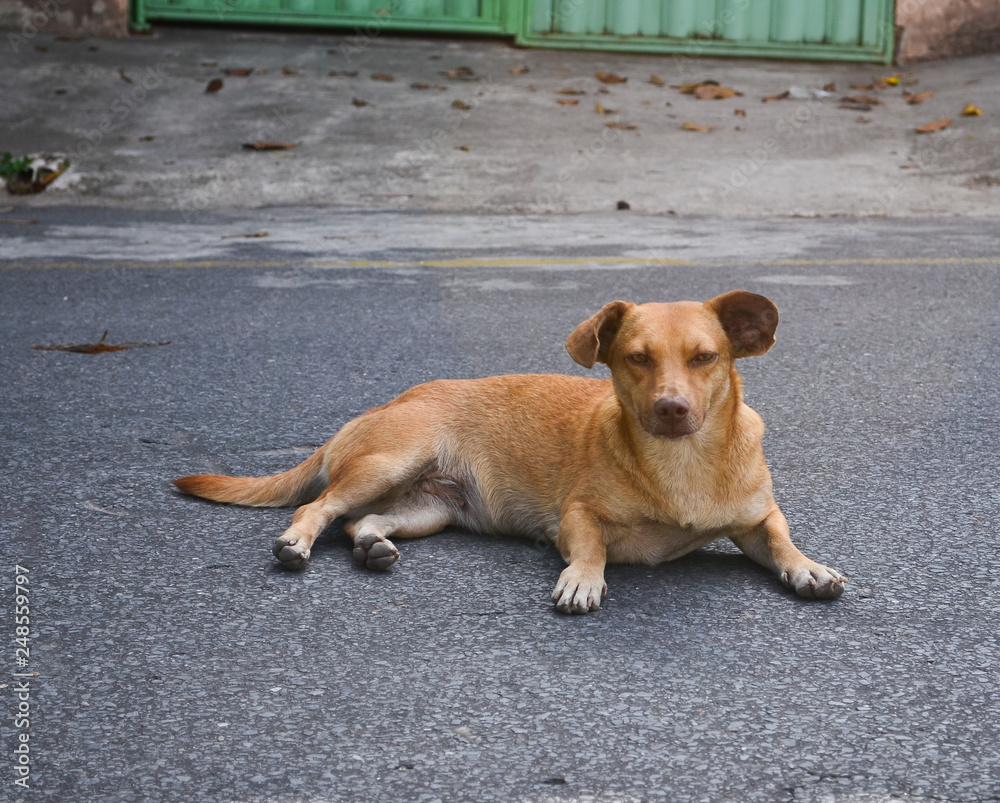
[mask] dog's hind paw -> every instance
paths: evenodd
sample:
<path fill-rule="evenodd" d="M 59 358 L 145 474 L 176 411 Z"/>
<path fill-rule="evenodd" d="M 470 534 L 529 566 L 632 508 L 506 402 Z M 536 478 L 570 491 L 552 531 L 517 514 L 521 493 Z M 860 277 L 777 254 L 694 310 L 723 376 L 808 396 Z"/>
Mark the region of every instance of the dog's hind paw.
<path fill-rule="evenodd" d="M 367 533 L 357 537 L 354 543 L 353 556 L 356 561 L 370 569 L 383 571 L 388 569 L 399 559 L 399 552 L 391 542 L 383 536 L 373 533 Z"/>
<path fill-rule="evenodd" d="M 286 533 L 275 541 L 272 551 L 275 556 L 286 568 L 295 570 L 303 568 L 310 556 L 310 549 L 298 535 Z"/>
<path fill-rule="evenodd" d="M 783 572 L 780 579 L 785 585 L 794 589 L 799 596 L 809 599 L 834 599 L 840 596 L 844 590 L 844 585 L 849 580 L 836 570 L 817 564 L 810 567 L 803 567 Z"/>

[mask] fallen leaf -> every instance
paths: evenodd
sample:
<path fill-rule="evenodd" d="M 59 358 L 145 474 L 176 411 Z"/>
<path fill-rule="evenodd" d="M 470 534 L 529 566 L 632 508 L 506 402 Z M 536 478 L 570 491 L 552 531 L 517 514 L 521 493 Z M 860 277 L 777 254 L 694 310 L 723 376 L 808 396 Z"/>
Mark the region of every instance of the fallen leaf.
<path fill-rule="evenodd" d="M 943 118 L 945 119 L 936 120 L 918 127 L 914 130 L 918 133 L 931 133 L 946 129 L 952 124 L 952 118 Z"/>
<path fill-rule="evenodd" d="M 564 95 L 585 95 L 586 93 L 584 90 L 580 90 L 572 88 L 566 88 L 555 91 L 555 94 Z"/>
<path fill-rule="evenodd" d="M 156 135 L 147 135 L 139 138 L 139 141 L 152 141 L 156 139 Z"/>
<path fill-rule="evenodd" d="M 695 124 L 691 122 L 684 122 L 681 126 L 681 130 L 700 132 L 709 132 L 713 130 L 713 126 L 702 126 Z"/>
<path fill-rule="evenodd" d="M 912 93 L 904 91 L 903 96 L 909 105 L 916 105 L 933 96 L 934 92 Z"/>
<path fill-rule="evenodd" d="M 900 81 L 900 76 L 894 75 L 881 79 L 885 84 L 891 86 L 895 86 L 899 85 Z"/>
<path fill-rule="evenodd" d="M 261 238 L 269 236 L 268 231 L 260 231 L 258 232 L 240 234 L 226 235 L 222 236 L 222 239 L 245 238 Z"/>
<path fill-rule="evenodd" d="M 430 84 L 419 82 L 415 82 L 410 84 L 410 88 L 414 89 L 423 90 L 428 90 L 432 87 Z"/>
<path fill-rule="evenodd" d="M 132 79 L 125 73 L 124 69 L 119 68 L 118 72 L 122 80 L 130 84 L 134 83 Z"/>
<path fill-rule="evenodd" d="M 625 200 L 621 200 L 617 202 L 616 207 L 619 210 L 628 210 L 631 208 L 629 203 Z"/>
<path fill-rule="evenodd" d="M 598 71 L 599 72 L 595 72 L 595 77 L 604 84 L 615 84 L 627 82 L 627 77 L 620 76 L 614 73 Z"/>
<path fill-rule="evenodd" d="M 564 106 L 574 106 L 579 103 L 579 99 L 557 99 L 557 104 Z"/>
<path fill-rule="evenodd" d="M 710 100 L 725 99 L 735 96 L 742 96 L 743 93 L 737 91 L 730 88 L 722 87 L 716 84 L 704 84 L 695 88 L 691 94 L 700 99 Z"/>
<path fill-rule="evenodd" d="M 525 64 L 521 64 L 519 65 L 515 65 L 510 69 L 510 73 L 513 74 L 518 75 L 527 73 L 531 71 L 530 65 Z"/>
<path fill-rule="evenodd" d="M 620 130 L 634 130 L 638 127 L 636 125 L 620 123 L 615 121 L 605 123 L 607 127 Z"/>
<path fill-rule="evenodd" d="M 223 70 L 225 75 L 233 77 L 246 77 L 252 74 L 254 70 L 253 68 L 227 68 Z"/>
<path fill-rule="evenodd" d="M 883 102 L 879 99 L 874 97 L 868 96 L 854 95 L 856 96 L 848 96 L 841 98 L 841 103 L 849 103 L 873 106 L 874 105 L 882 105 Z"/>
<path fill-rule="evenodd" d="M 837 91 L 835 82 L 831 82 L 823 87 L 823 90 L 827 92 L 834 93 Z"/>
<path fill-rule="evenodd" d="M 864 103 L 858 103 L 850 102 L 845 100 L 840 103 L 839 108 L 844 109 L 860 111 L 871 111 L 873 107 L 871 105 Z"/>
<path fill-rule="evenodd" d="M 457 149 L 466 152 L 467 152 L 471 149 L 469 147 L 465 145 L 460 145 L 462 146 L 457 146 Z"/>
<path fill-rule="evenodd" d="M 451 106 L 456 109 L 463 110 L 470 110 L 471 106 L 464 102 L 456 99 L 452 102 Z"/>
<path fill-rule="evenodd" d="M 281 73 L 286 76 L 298 76 L 303 74 L 299 71 L 286 66 L 282 68 Z"/>
<path fill-rule="evenodd" d="M 663 87 L 667 85 L 667 83 L 664 79 L 654 74 L 650 75 L 649 83 L 659 87 Z"/>
<path fill-rule="evenodd" d="M 447 70 L 442 73 L 448 78 L 454 80 L 471 80 L 475 79 L 475 72 L 470 68 L 464 66 L 448 70 Z"/>
<path fill-rule="evenodd" d="M 395 80 L 393 75 L 386 73 L 373 73 L 371 76 L 372 80 L 387 82 L 391 82 Z"/>
<path fill-rule="evenodd" d="M 742 117 L 746 117 L 747 115 L 746 111 L 742 109 L 734 109 L 734 115 L 737 116 Z"/>
<path fill-rule="evenodd" d="M 359 74 L 357 70 L 351 71 L 338 71 L 334 70 L 329 72 L 327 76 L 334 76 L 355 77 Z"/>
<path fill-rule="evenodd" d="M 216 93 L 223 88 L 223 79 L 215 78 L 210 81 L 207 86 L 205 90 L 206 93 Z"/>
<path fill-rule="evenodd" d="M 244 143 L 242 148 L 258 151 L 288 150 L 296 147 L 296 143 L 286 143 L 270 141 L 254 141 L 256 142 Z"/>
<path fill-rule="evenodd" d="M 774 95 L 762 96 L 762 102 L 767 102 L 771 101 L 784 99 L 788 98 L 790 93 L 786 90 L 785 92 L 778 94 Z"/>
<path fill-rule="evenodd" d="M 604 107 L 600 104 L 595 104 L 595 112 L 599 114 L 609 115 L 612 114 L 618 114 L 620 110 L 611 109 Z"/>
<path fill-rule="evenodd" d="M 0 218 L 0 224 L 11 225 L 34 225 L 38 223 L 38 220 L 28 219 L 22 219 Z"/>
<path fill-rule="evenodd" d="M 870 119 L 860 115 L 855 118 L 855 122 L 861 124 L 866 124 L 871 122 Z"/>
<path fill-rule="evenodd" d="M 31 349 L 42 350 L 63 351 L 76 353 L 91 354 L 120 351 L 135 347 L 167 346 L 172 341 L 152 342 L 131 341 L 118 344 L 109 344 L 105 342 L 108 335 L 107 329 L 97 343 L 39 345 L 35 343 Z"/>
<path fill-rule="evenodd" d="M 201 62 L 201 67 L 216 67 L 218 66 L 218 62 L 212 61 L 205 61 Z"/>
<path fill-rule="evenodd" d="M 367 101 L 354 97 L 352 100 L 352 104 L 357 107 L 364 107 L 370 105 Z"/>
<path fill-rule="evenodd" d="M 983 114 L 983 110 L 971 103 L 966 105 L 963 109 L 962 114 L 964 116 L 980 116 Z"/>

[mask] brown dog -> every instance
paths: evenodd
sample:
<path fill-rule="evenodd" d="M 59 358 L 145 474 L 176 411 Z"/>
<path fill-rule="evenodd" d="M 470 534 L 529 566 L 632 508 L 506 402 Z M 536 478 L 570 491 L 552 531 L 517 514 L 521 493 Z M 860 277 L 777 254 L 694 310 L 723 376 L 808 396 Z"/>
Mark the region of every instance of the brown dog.
<path fill-rule="evenodd" d="M 354 542 L 354 558 L 372 569 L 386 569 L 399 558 L 389 537 L 418 538 L 452 526 L 485 532 L 543 536 L 556 544 L 567 563 L 551 596 L 560 612 L 581 613 L 598 609 L 605 591 L 605 562 L 653 564 L 677 558 L 724 536 L 754 560 L 777 573 L 783 582 L 806 598 L 835 598 L 842 593 L 846 577 L 805 557 L 790 541 L 787 522 L 773 499 L 770 474 L 762 453 L 763 421 L 742 400 L 742 387 L 733 358 L 765 354 L 773 343 L 779 314 L 770 299 L 738 290 L 707 301 L 640 305 L 615 300 L 575 329 L 565 345 L 573 360 L 589 369 L 599 361 L 611 367 L 610 381 L 551 375 L 512 375 L 473 380 L 440 380 L 418 386 L 355 419 L 302 464 L 282 474 L 256 479 L 197 474 L 174 481 L 183 492 L 218 501 L 257 506 L 300 505 L 288 530 L 274 543 L 274 554 L 287 568 L 302 568 L 318 535 L 337 517 L 347 516 L 345 530 Z"/>

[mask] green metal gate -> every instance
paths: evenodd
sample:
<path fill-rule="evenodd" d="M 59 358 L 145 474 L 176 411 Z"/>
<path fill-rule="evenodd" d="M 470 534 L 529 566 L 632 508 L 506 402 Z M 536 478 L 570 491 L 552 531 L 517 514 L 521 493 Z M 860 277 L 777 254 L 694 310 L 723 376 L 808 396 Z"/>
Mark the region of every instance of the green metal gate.
<path fill-rule="evenodd" d="M 386 30 L 514 35 L 517 44 L 527 46 L 701 55 L 891 62 L 894 27 L 894 0 L 132 0 L 133 25 L 141 30 L 152 20 L 246 23 L 354 28 L 369 35 Z"/>

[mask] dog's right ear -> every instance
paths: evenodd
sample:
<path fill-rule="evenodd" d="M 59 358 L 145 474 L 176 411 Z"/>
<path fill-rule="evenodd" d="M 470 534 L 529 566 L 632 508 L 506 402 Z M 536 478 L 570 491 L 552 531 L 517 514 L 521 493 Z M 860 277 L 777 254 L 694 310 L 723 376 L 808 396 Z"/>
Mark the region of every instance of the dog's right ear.
<path fill-rule="evenodd" d="M 630 302 L 614 301 L 606 305 L 595 315 L 578 326 L 568 338 L 565 345 L 568 352 L 575 362 L 589 369 L 598 361 L 607 364 L 610 354 L 610 347 L 627 313 L 637 305 Z"/>

